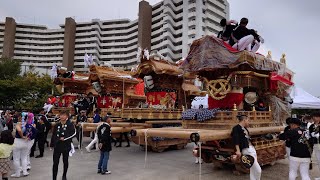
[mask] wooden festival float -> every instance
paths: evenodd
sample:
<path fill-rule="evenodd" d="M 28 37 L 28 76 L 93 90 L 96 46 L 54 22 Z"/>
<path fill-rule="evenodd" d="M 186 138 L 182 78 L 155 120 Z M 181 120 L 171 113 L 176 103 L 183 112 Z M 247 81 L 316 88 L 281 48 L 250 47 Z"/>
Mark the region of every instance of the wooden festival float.
<path fill-rule="evenodd" d="M 124 112 L 123 117 L 132 118 L 135 112 L 137 118 L 148 124 L 152 124 L 152 128 L 163 129 L 175 126 L 181 127 L 181 117 L 184 107 L 191 107 L 191 100 L 196 96 L 205 96 L 207 92 L 200 91 L 199 88 L 194 85 L 195 76 L 183 74 L 183 71 L 175 64 L 162 59 L 158 55 L 153 55 L 148 58 L 144 56 L 141 58 L 141 62 L 132 76 L 139 78 L 144 79 L 148 108 L 144 108 L 135 110 L 130 110 L 130 112 Z M 145 142 L 145 136 L 131 136 L 132 141 L 139 145 L 144 149 L 146 147 L 157 152 L 161 152 L 170 147 L 173 147 L 177 149 L 181 149 L 185 147 L 189 141 L 188 139 L 170 138 L 165 138 L 161 136 L 151 136 L 147 137 Z"/>
<path fill-rule="evenodd" d="M 141 102 L 145 102 L 145 95 L 140 93 L 136 93 L 135 86 L 142 82 L 143 87 L 143 82 L 135 78 L 132 78 L 130 72 L 118 70 L 109 67 L 95 66 L 90 66 L 90 72 L 86 74 L 75 73 L 72 77 L 67 77 L 58 76 L 54 81 L 58 90 L 63 94 L 59 103 L 59 107 L 53 107 L 53 113 L 57 114 L 62 110 L 68 110 L 74 115 L 74 109 L 72 104 L 76 99 L 78 95 L 85 95 L 91 92 L 97 100 L 97 105 L 102 111 L 102 116 L 104 116 L 108 113 L 112 113 L 113 120 L 121 121 L 123 107 L 137 107 Z M 129 132 L 133 129 L 150 127 L 150 125 L 143 123 L 117 122 L 112 122 L 112 135 L 117 137 L 120 133 Z M 98 124 L 92 122 L 92 118 L 89 118 L 87 123 L 82 124 L 84 132 L 94 131 Z"/>
<path fill-rule="evenodd" d="M 284 158 L 286 154 L 284 143 L 278 139 L 276 135 L 280 133 L 285 128 L 281 125 L 289 114 L 288 101 L 286 101 L 292 81 L 293 73 L 286 67 L 284 54 L 280 62 L 273 61 L 271 58 L 271 52 L 266 58 L 262 55 L 246 51 L 239 52 L 233 49 L 229 46 L 215 37 L 207 36 L 193 42 L 189 54 L 181 66 L 184 73 L 198 75 L 202 80 L 209 96 L 208 101 L 209 109 L 189 109 L 182 113 L 182 128 L 165 128 L 157 129 L 153 128 L 133 130 L 131 134 L 138 137 L 152 137 L 157 136 L 167 138 L 176 138 L 190 140 L 193 142 L 201 144 L 201 149 L 194 152 L 199 156 L 207 163 L 213 163 L 220 168 L 224 164 L 230 164 L 235 166 L 236 170 L 245 172 L 249 171 L 241 167 L 238 159 L 234 159 L 235 149 L 231 139 L 231 130 L 238 122 L 236 117 L 239 113 L 247 115 L 250 119 L 250 126 L 249 131 L 258 156 L 258 161 L 260 165 L 273 164 L 278 160 Z M 258 108 L 257 104 L 263 105 Z"/>
<path fill-rule="evenodd" d="M 54 79 L 54 83 L 56 86 L 56 88 L 61 95 L 59 100 L 57 104 L 52 110 L 53 114 L 58 114 L 62 110 L 68 110 L 71 114 L 75 114 L 74 109 L 72 103 L 77 100 L 77 95 L 82 94 L 86 94 L 90 92 L 97 94 L 91 85 L 90 80 L 90 75 L 88 74 L 76 73 L 69 77 L 65 77 L 59 76 L 58 77 Z"/>

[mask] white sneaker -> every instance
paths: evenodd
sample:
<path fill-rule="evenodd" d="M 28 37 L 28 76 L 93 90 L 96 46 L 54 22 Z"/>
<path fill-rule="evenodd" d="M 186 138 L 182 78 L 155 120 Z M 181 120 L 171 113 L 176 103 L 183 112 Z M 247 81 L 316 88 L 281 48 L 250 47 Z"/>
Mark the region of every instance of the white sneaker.
<path fill-rule="evenodd" d="M 199 162 L 198 158 L 197 160 L 196 158 L 195 164 L 198 164 Z"/>
<path fill-rule="evenodd" d="M 27 165 L 27 170 L 31 170 L 31 166 L 29 165 Z"/>
<path fill-rule="evenodd" d="M 12 174 L 11 177 L 14 178 L 18 178 L 22 175 L 18 174 L 14 173 L 16 174 Z"/>
<path fill-rule="evenodd" d="M 86 150 L 89 154 L 91 151 L 89 147 L 85 147 Z"/>
<path fill-rule="evenodd" d="M 102 175 L 111 174 L 111 171 L 107 171 L 109 170 L 105 171 L 102 171 L 101 173 Z"/>
<path fill-rule="evenodd" d="M 23 175 L 24 176 L 28 176 L 30 174 L 28 172 L 24 172 Z"/>

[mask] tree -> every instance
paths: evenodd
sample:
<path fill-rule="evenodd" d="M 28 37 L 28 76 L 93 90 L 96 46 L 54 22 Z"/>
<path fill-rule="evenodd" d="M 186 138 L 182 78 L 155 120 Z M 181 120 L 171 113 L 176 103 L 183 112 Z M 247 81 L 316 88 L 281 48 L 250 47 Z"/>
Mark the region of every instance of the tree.
<path fill-rule="evenodd" d="M 0 61 L 0 80 L 2 80 L 13 79 L 17 77 L 21 72 L 20 66 L 21 66 L 20 62 L 16 60 L 13 60 L 5 58 L 1 58 Z"/>
<path fill-rule="evenodd" d="M 53 87 L 53 83 L 48 75 L 40 75 L 36 73 L 29 71 L 20 76 L 20 63 L 17 63 L 17 61 L 6 59 L 0 62 L 0 70 L 4 69 L 6 73 L 0 72 L 0 106 L 6 107 L 13 106 L 17 109 L 27 109 L 32 110 L 36 108 L 41 108 L 46 100 L 51 91 Z"/>
<path fill-rule="evenodd" d="M 24 88 L 20 93 L 20 98 L 16 100 L 15 106 L 16 108 L 23 109 L 30 109 L 41 108 L 46 101 L 46 100 L 51 92 L 53 87 L 53 83 L 48 75 L 44 75 L 42 76 L 37 73 L 29 72 L 27 72 L 23 77 L 23 82 L 19 82 L 23 85 L 20 87 Z"/>

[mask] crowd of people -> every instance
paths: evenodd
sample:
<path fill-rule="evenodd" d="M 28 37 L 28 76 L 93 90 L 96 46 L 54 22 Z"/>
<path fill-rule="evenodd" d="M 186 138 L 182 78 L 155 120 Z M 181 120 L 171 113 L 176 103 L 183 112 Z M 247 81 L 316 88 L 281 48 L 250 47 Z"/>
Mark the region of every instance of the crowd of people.
<path fill-rule="evenodd" d="M 14 167 L 13 173 L 10 177 L 15 178 L 28 176 L 31 168 L 30 157 L 41 158 L 44 156 L 45 146 L 53 148 L 53 167 L 52 169 L 53 179 L 56 179 L 60 156 L 62 155 L 64 166 L 62 179 L 65 180 L 67 176 L 68 164 L 68 158 L 74 153 L 76 148 L 81 149 L 83 132 L 81 123 L 88 121 L 87 110 L 81 109 L 74 123 L 71 118 L 73 115 L 66 111 L 61 111 L 59 115 L 59 120 L 53 127 L 51 122 L 49 122 L 46 116 L 47 114 L 45 110 L 42 110 L 36 114 L 26 111 L 21 112 L 11 111 L 5 111 L 1 113 L 0 133 L 2 133 L 0 139 L 0 152 L 6 152 L 4 153 L 0 153 L 0 173 L 3 179 L 8 179 L 8 174 L 10 170 L 10 163 L 11 151 Z M 90 153 L 92 149 L 101 150 L 101 157 L 98 164 L 98 173 L 105 174 L 109 174 L 112 172 L 108 170 L 107 165 L 111 149 L 111 143 L 114 142 L 114 146 L 121 147 L 122 137 L 115 139 L 111 137 L 111 131 L 110 127 L 111 117 L 110 113 L 104 117 L 101 116 L 101 109 L 95 109 L 93 117 L 93 123 L 99 123 L 95 132 L 92 132 L 92 142 L 85 148 Z M 75 137 L 78 141 L 78 146 L 74 147 L 72 140 Z M 52 134 L 50 144 L 48 140 L 48 133 L 52 128 Z M 126 138 L 128 142 L 127 148 L 130 146 L 128 134 L 123 134 Z M 39 154 L 34 156 L 38 144 Z M 93 147 L 94 143 L 97 145 Z"/>
<path fill-rule="evenodd" d="M 0 173 L 3 179 L 8 179 L 8 174 L 10 170 L 10 155 L 12 151 L 13 156 L 14 172 L 10 177 L 15 177 L 28 176 L 31 168 L 30 157 L 33 157 L 37 144 L 39 149 L 39 154 L 34 158 L 40 158 L 44 156 L 45 143 L 49 147 L 48 137 L 48 133 L 51 128 L 51 124 L 46 117 L 44 110 L 35 115 L 31 112 L 24 112 L 6 111 L 1 114 L 1 122 L 0 151 L 6 153 L 0 153 Z M 320 126 L 320 112 L 315 112 L 310 116 L 306 116 L 302 118 L 289 118 L 286 120 L 287 126 L 284 130 L 278 137 L 286 142 L 286 147 L 289 164 L 289 180 L 294 180 L 298 175 L 298 170 L 300 171 L 300 175 L 303 180 L 310 180 L 309 171 L 312 164 L 312 155 L 314 152 L 320 170 L 320 142 L 319 138 Z M 59 115 L 59 122 L 54 124 L 50 145 L 53 149 L 53 165 L 52 169 L 53 179 L 57 179 L 58 168 L 61 155 L 62 157 L 64 166 L 62 179 L 66 180 L 69 162 L 68 161 L 70 155 L 71 157 L 75 150 L 72 139 L 76 137 L 78 141 L 78 148 L 82 148 L 82 129 L 81 122 L 87 122 L 87 111 L 81 110 L 74 124 L 68 111 L 61 111 Z M 112 142 L 118 142 L 111 135 L 111 114 L 107 114 L 105 117 L 101 117 L 101 109 L 95 109 L 93 117 L 93 123 L 99 123 L 95 132 L 92 132 L 92 141 L 85 149 L 89 152 L 94 148 L 100 151 L 100 158 L 98 162 L 97 172 L 101 174 L 110 174 L 111 172 L 108 168 L 108 162 L 112 146 Z M 262 170 L 257 160 L 257 154 L 255 148 L 251 142 L 248 128 L 250 123 L 249 118 L 245 115 L 240 114 L 238 117 L 240 123 L 234 127 L 231 134 L 237 157 L 244 155 L 252 156 L 254 160 L 250 169 L 250 179 L 253 180 L 261 179 Z M 202 163 L 201 158 L 197 158 L 195 163 Z M 118 146 L 121 146 L 122 136 L 121 139 Z M 128 147 L 130 146 L 128 138 Z"/>
<path fill-rule="evenodd" d="M 310 116 L 306 116 L 302 118 L 289 118 L 286 120 L 287 126 L 284 130 L 279 136 L 279 139 L 284 140 L 286 144 L 287 155 L 289 162 L 289 180 L 295 180 L 298 175 L 298 170 L 300 171 L 300 175 L 303 180 L 310 180 L 309 169 L 313 168 L 312 167 L 312 156 L 313 151 L 317 160 L 318 167 L 320 170 L 320 142 L 319 138 L 320 118 L 320 112 L 315 112 Z M 260 166 L 257 161 L 257 154 L 255 149 L 250 140 L 250 134 L 248 129 L 249 125 L 249 118 L 245 115 L 238 115 L 239 124 L 235 126 L 232 130 L 232 139 L 235 146 L 237 156 L 248 155 L 252 156 L 254 160 L 250 169 L 250 180 L 260 180 L 262 171 Z"/>

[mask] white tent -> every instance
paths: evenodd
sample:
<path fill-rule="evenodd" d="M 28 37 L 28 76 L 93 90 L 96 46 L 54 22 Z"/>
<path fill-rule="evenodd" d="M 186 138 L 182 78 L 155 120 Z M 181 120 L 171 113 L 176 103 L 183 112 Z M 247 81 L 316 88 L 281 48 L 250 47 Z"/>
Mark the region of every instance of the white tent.
<path fill-rule="evenodd" d="M 294 86 L 290 96 L 293 100 L 292 109 L 320 109 L 320 99 L 310 94 L 301 88 L 296 86 Z"/>
<path fill-rule="evenodd" d="M 190 108 L 194 109 L 198 109 L 200 105 L 203 105 L 203 108 L 208 108 L 208 93 L 206 96 L 202 97 L 198 97 L 198 96 L 193 99 L 195 100 L 193 100 L 191 105 L 193 106 Z"/>

